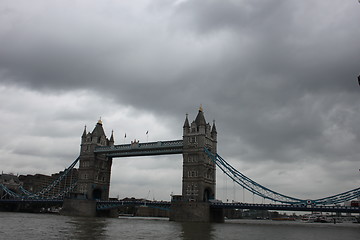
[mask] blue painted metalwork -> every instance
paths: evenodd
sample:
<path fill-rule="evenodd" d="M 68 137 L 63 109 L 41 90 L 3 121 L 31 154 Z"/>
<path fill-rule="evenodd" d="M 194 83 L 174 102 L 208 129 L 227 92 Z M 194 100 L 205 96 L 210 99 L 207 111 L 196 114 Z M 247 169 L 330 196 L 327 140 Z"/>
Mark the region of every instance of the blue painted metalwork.
<path fill-rule="evenodd" d="M 247 209 L 266 210 L 299 211 L 304 211 L 311 212 L 309 211 L 320 212 L 331 212 L 352 213 L 360 213 L 360 207 L 343 206 L 339 206 L 311 205 L 307 205 L 298 204 L 300 205 L 288 204 L 260 204 L 238 203 L 224 203 L 221 202 L 217 203 L 211 203 L 210 208 L 235 209 Z"/>
<path fill-rule="evenodd" d="M 355 188 L 357 189 L 350 190 L 346 192 L 335 195 L 328 197 L 315 200 L 314 199 L 314 204 L 318 205 L 321 204 L 325 205 L 328 204 L 334 204 L 352 200 L 356 198 L 360 197 L 360 188 Z"/>
<path fill-rule="evenodd" d="M 183 140 L 175 140 L 171 141 L 163 141 L 144 143 L 136 143 L 119 145 L 111 146 L 100 146 L 95 148 L 95 153 L 101 153 L 106 154 L 107 157 L 124 157 L 141 156 L 158 155 L 179 154 L 183 154 Z"/>
<path fill-rule="evenodd" d="M 66 169 L 65 169 L 63 173 L 49 185 L 40 191 L 36 193 L 32 193 L 25 189 L 20 184 L 19 189 L 22 194 L 19 194 L 12 191 L 5 186 L 1 184 L 0 183 L 0 188 L 4 190 L 8 195 L 14 198 L 25 199 L 42 199 L 46 198 L 51 199 L 55 199 L 62 198 L 68 193 L 76 187 L 77 183 L 76 181 L 72 183 L 69 187 L 66 188 L 54 195 L 45 198 L 45 194 L 49 192 L 63 180 L 67 175 L 74 167 L 77 163 L 79 161 L 80 157 L 79 157 Z"/>
<path fill-rule="evenodd" d="M 64 198 L 66 194 L 70 193 L 77 185 L 77 181 L 73 182 L 70 186 L 66 188 L 62 191 L 56 194 L 49 197 L 49 199 L 60 199 Z"/>
<path fill-rule="evenodd" d="M 259 184 L 247 177 L 243 174 L 234 168 L 228 163 L 218 154 L 214 155 L 209 150 L 205 148 L 204 150 L 210 158 L 221 170 L 235 182 L 239 185 L 252 193 L 264 198 L 272 200 L 276 202 L 287 204 L 297 205 L 301 206 L 314 205 L 325 205 L 341 203 L 360 197 L 360 187 L 343 193 L 328 197 L 315 200 L 308 200 L 300 199 L 284 195 L 269 189 Z"/>
<path fill-rule="evenodd" d="M 8 196 L 7 195 L 14 198 L 18 198 L 22 199 L 25 197 L 21 195 L 15 192 L 14 192 L 6 187 L 5 185 L 1 184 L 0 185 L 0 190 L 1 188 L 4 192 L 5 190 L 6 195 L 2 196 L 4 197 Z"/>
<path fill-rule="evenodd" d="M 323 206 L 327 205 L 340 203 L 360 197 L 360 187 L 343 193 L 328 197 L 314 200 L 305 200 L 284 195 L 267 188 L 255 182 L 234 168 L 228 163 L 218 154 L 214 155 L 206 148 L 204 150 L 212 161 L 229 177 L 236 183 L 252 193 L 264 198 L 279 202 L 284 204 L 269 204 L 221 203 L 211 203 L 211 207 L 231 208 L 279 210 L 307 211 L 350 212 L 359 212 L 359 208 L 354 207 L 332 206 Z M 119 157 L 148 155 L 179 154 L 183 152 L 183 140 L 177 140 L 173 141 L 164 141 L 145 143 L 137 143 L 131 144 L 101 147 L 97 147 L 95 150 L 96 153 L 103 153 L 110 157 Z M 76 186 L 76 181 L 67 188 L 57 194 L 44 199 L 44 194 L 48 192 L 63 180 L 79 160 L 79 156 L 61 175 L 48 186 L 37 193 L 31 193 L 19 185 L 19 190 L 24 194 L 19 194 L 9 189 L 1 183 L 0 187 L 11 199 L 1 199 L 0 202 L 9 201 L 33 202 L 52 201 L 63 201 L 61 199 Z M 123 205 L 145 205 L 151 207 L 159 208 L 169 210 L 171 203 L 162 201 L 158 202 L 146 201 L 97 201 L 97 209 L 102 210 L 120 207 Z"/>
<path fill-rule="evenodd" d="M 29 193 L 26 195 L 21 195 L 9 189 L 5 186 L 2 184 L 0 184 L 0 189 L 4 190 L 6 193 L 8 195 L 15 199 L 20 199 L 24 200 L 29 199 L 39 200 L 40 199 L 44 200 L 49 199 L 61 199 L 68 193 L 76 187 L 77 183 L 77 181 L 76 181 L 69 186 L 62 191 L 57 193 L 57 194 L 50 196 L 46 198 L 42 197 L 39 195 L 35 196 L 37 195 L 32 194 L 25 189 L 21 186 L 19 186 L 19 188 L 24 194 L 24 192 Z"/>
<path fill-rule="evenodd" d="M 55 180 L 49 185 L 48 186 L 44 188 L 40 191 L 36 193 L 27 195 L 30 198 L 38 198 L 42 196 L 48 192 L 52 189 L 64 179 L 67 175 L 70 172 L 80 159 L 80 155 L 67 169 L 65 169 L 63 173 Z M 28 190 L 27 192 L 29 193 Z"/>
<path fill-rule="evenodd" d="M 21 184 L 19 187 L 19 190 L 23 193 L 28 196 L 28 195 L 32 195 L 34 194 L 28 191 L 24 188 L 23 187 Z"/>
<path fill-rule="evenodd" d="M 0 204 L 3 203 L 28 203 L 45 204 L 61 204 L 63 203 L 63 199 L 2 199 L 0 200 Z"/>
<path fill-rule="evenodd" d="M 171 205 L 171 202 L 163 201 L 97 201 L 97 210 L 105 210 L 122 207 L 123 206 L 145 206 L 153 208 L 156 208 L 164 210 L 169 210 Z"/>
<path fill-rule="evenodd" d="M 302 205 L 280 204 L 260 204 L 238 203 L 227 203 L 217 202 L 215 203 L 210 203 L 210 208 L 235 209 L 250 209 L 263 210 L 304 211 L 308 212 L 312 211 L 321 212 L 331 212 L 354 213 L 360 213 L 360 207 L 342 206 L 314 206 L 310 205 L 306 206 Z M 146 202 L 142 201 L 97 201 L 97 210 L 101 211 L 107 209 L 118 208 L 122 206 L 146 206 L 154 208 L 159 208 L 165 210 L 170 210 L 171 202 L 163 201 Z M 0 203 L 22 203 L 49 204 L 62 204 L 64 200 L 60 199 L 1 199 Z"/>

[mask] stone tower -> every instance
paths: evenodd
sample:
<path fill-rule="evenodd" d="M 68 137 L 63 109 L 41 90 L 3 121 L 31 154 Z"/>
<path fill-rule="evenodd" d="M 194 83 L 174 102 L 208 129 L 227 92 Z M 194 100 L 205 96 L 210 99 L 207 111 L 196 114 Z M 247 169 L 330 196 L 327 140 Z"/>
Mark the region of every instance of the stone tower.
<path fill-rule="evenodd" d="M 215 155 L 217 151 L 217 133 L 215 125 L 215 120 L 212 126 L 208 123 L 206 123 L 202 107 L 200 107 L 195 120 L 190 125 L 187 114 L 183 128 L 183 168 L 182 197 L 184 201 L 206 202 L 215 198 L 216 180 L 216 176 L 215 172 L 216 168 L 215 164 L 207 155 L 204 151 L 205 147 L 210 150 Z"/>
<path fill-rule="evenodd" d="M 86 126 L 81 139 L 80 161 L 79 172 L 79 176 L 76 193 L 81 197 L 82 196 L 88 199 L 93 199 L 108 200 L 109 196 L 110 180 L 111 169 L 112 163 L 112 159 L 107 157 L 103 154 L 97 154 L 93 152 L 97 146 L 114 146 L 114 141 L 113 132 L 109 140 L 107 139 L 102 125 L 102 121 L 99 120 L 92 132 L 86 133 Z"/>

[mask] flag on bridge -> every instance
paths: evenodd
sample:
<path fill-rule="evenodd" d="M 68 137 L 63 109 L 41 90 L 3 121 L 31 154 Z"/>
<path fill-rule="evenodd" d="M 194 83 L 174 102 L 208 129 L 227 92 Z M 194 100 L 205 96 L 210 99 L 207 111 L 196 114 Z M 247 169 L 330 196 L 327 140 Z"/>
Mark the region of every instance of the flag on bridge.
<path fill-rule="evenodd" d="M 358 77 L 358 82 L 360 86 L 360 74 Z"/>
<path fill-rule="evenodd" d="M 148 134 L 148 131 L 145 133 Z"/>

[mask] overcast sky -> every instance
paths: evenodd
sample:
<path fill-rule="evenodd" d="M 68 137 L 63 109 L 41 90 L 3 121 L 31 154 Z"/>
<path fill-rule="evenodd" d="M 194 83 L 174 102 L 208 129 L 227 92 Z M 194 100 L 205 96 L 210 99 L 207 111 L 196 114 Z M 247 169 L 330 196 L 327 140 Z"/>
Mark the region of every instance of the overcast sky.
<path fill-rule="evenodd" d="M 108 138 L 114 129 L 115 144 L 130 143 L 131 140 L 150 141 L 181 139 L 183 123 L 187 112 L 191 122 L 195 119 L 199 106 L 203 104 L 206 120 L 211 123 L 215 119 L 218 132 L 218 153 L 245 175 L 273 190 L 295 197 L 306 199 L 317 199 L 360 187 L 360 87 L 356 80 L 360 72 L 360 3 L 356 0 L 303 0 L 138 0 L 129 1 L 103 0 L 50 0 L 0 0 L 0 170 L 7 173 L 24 174 L 51 174 L 64 169 L 79 155 L 81 135 L 85 125 L 91 132 L 100 116 Z M 181 194 L 182 155 L 157 157 L 114 159 L 111 181 L 111 196 L 116 197 L 145 197 L 166 200 L 170 199 L 170 193 Z M 243 191 L 217 171 L 217 198 L 243 200 Z M 252 201 L 252 195 L 245 193 L 245 200 Z"/>

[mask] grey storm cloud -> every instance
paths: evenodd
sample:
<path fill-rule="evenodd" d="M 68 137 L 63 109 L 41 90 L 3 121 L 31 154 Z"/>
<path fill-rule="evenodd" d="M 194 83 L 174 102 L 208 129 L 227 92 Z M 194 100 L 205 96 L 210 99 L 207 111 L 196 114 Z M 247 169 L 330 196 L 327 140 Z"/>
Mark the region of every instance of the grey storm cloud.
<path fill-rule="evenodd" d="M 297 1 L 291 0 L 247 1 L 243 0 L 133 1 L 129 3 L 109 2 L 64 1 L 53 4 L 40 1 L 5 1 L 0 8 L 0 84 L 42 93 L 60 95 L 68 92 L 79 91 L 96 94 L 109 106 L 129 106 L 176 122 L 169 126 L 181 128 L 186 111 L 194 118 L 191 110 L 203 103 L 208 122 L 215 118 L 219 134 L 219 153 L 235 163 L 262 164 L 270 167 L 274 163 L 283 164 L 285 173 L 293 165 L 313 164 L 332 171 L 340 160 L 354 168 L 359 161 L 360 127 L 360 107 L 359 88 L 356 78 L 360 72 L 360 31 L 358 27 L 360 6 L 357 1 Z M 87 110 L 75 108 L 65 113 L 56 111 L 48 120 L 74 118 L 83 120 Z M 45 124 L 44 134 L 52 127 Z M 26 154 L 26 148 L 16 151 Z M 343 180 L 343 174 L 337 177 Z"/>

